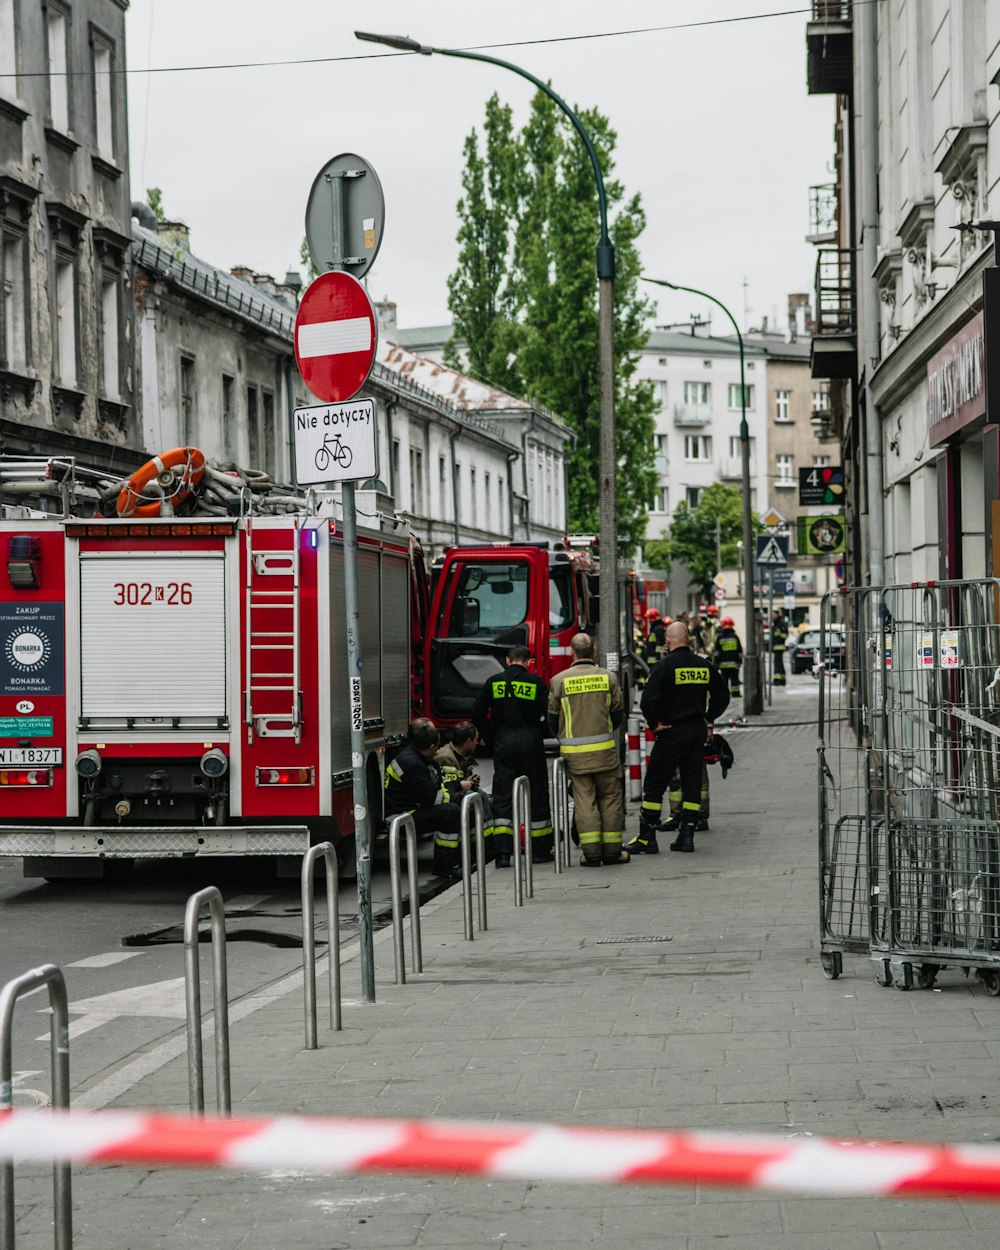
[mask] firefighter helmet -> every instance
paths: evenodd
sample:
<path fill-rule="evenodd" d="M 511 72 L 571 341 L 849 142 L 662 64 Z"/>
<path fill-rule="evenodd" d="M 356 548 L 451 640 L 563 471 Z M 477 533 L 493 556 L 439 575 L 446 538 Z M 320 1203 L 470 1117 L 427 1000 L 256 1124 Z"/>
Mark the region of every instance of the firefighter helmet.
<path fill-rule="evenodd" d="M 706 743 L 704 750 L 704 759 L 706 764 L 720 763 L 723 778 L 725 778 L 729 770 L 734 767 L 735 762 L 733 752 L 726 739 L 721 734 L 714 734 Z"/>
<path fill-rule="evenodd" d="M 723 618 L 720 623 L 722 628 L 734 628 L 734 622 L 733 618 L 727 616 Z"/>
<path fill-rule="evenodd" d="M 658 611 L 655 607 L 649 607 L 646 611 L 645 615 L 648 620 L 653 621 L 658 620 L 660 616 Z"/>
<path fill-rule="evenodd" d="M 718 614 L 718 609 L 714 604 L 709 606 L 705 609 L 706 615 L 714 617 Z"/>

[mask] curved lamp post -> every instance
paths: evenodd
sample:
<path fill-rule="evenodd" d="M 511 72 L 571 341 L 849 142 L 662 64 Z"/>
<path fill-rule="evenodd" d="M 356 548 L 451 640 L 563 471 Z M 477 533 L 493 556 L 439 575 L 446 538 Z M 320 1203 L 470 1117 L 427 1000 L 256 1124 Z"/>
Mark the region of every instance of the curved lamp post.
<path fill-rule="evenodd" d="M 729 309 L 717 298 L 704 291 L 643 275 L 642 280 L 669 289 L 693 294 L 706 299 L 718 306 L 728 318 L 736 335 L 739 347 L 741 406 L 740 438 L 741 448 L 743 533 L 742 548 L 746 613 L 746 647 L 744 655 L 744 713 L 761 715 L 763 708 L 760 656 L 757 650 L 758 633 L 754 597 L 754 549 L 752 529 L 749 428 L 747 423 L 744 345 L 743 338 L 736 321 Z"/>
<path fill-rule="evenodd" d="M 616 672 L 619 667 L 618 535 L 616 504 L 616 477 L 617 465 L 614 396 L 614 298 L 615 252 L 609 235 L 606 192 L 600 162 L 592 140 L 580 118 L 550 86 L 523 68 L 507 61 L 481 53 L 424 45 L 409 37 L 355 31 L 356 38 L 402 51 L 428 55 L 435 54 L 487 63 L 510 71 L 529 81 L 557 105 L 571 122 L 584 144 L 595 175 L 600 217 L 600 231 L 596 252 L 596 265 L 599 284 L 599 404 L 600 426 L 599 451 L 599 537 L 601 557 L 599 575 L 601 613 L 599 633 L 605 666 Z"/>

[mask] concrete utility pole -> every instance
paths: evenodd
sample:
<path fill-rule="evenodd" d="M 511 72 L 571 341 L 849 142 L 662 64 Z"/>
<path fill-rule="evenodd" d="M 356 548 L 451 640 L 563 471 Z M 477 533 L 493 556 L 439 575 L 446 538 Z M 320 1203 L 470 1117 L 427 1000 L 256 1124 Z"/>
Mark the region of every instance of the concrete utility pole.
<path fill-rule="evenodd" d="M 735 319 L 729 309 L 717 298 L 703 291 L 643 275 L 643 281 L 670 289 L 690 293 L 707 299 L 721 309 L 732 324 L 738 342 L 740 367 L 741 415 L 740 429 L 742 485 L 743 550 L 746 617 L 746 646 L 744 652 L 744 713 L 759 715 L 763 710 L 760 656 L 757 650 L 758 634 L 754 593 L 754 553 L 751 499 L 749 432 L 746 410 L 745 360 L 743 336 Z"/>
<path fill-rule="evenodd" d="M 523 68 L 507 61 L 480 53 L 423 45 L 412 38 L 355 31 L 357 38 L 403 51 L 427 55 L 435 54 L 483 62 L 508 70 L 526 79 L 556 104 L 569 119 L 583 142 L 591 162 L 596 182 L 601 228 L 595 255 L 599 289 L 598 329 L 599 333 L 599 476 L 600 610 L 599 643 L 604 665 L 613 672 L 620 668 L 618 572 L 618 533 L 616 503 L 616 480 L 617 466 L 614 367 L 614 298 L 615 252 L 609 235 L 606 192 L 600 162 L 592 140 L 580 118 L 550 86 Z"/>

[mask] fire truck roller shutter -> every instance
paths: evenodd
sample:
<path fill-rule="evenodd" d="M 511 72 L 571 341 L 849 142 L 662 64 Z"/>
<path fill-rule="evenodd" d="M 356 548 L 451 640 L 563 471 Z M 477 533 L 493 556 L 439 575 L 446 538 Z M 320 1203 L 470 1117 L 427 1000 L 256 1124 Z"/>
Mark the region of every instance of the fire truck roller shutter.
<path fill-rule="evenodd" d="M 409 720 L 410 698 L 410 640 L 409 581 L 408 561 L 405 557 L 386 552 L 382 562 L 382 593 L 383 605 L 382 642 L 382 710 L 386 735 L 405 734 Z"/>
<path fill-rule="evenodd" d="M 365 719 L 382 718 L 382 654 L 381 553 L 370 547 L 361 547 L 359 551 L 358 573 L 359 612 L 363 666 L 362 671 L 363 708 Z M 340 663 L 346 663 L 346 656 Z"/>
<path fill-rule="evenodd" d="M 226 716 L 226 625 L 223 557 L 219 555 L 160 555 L 145 554 L 124 558 L 84 555 L 81 559 L 81 714 L 88 718 L 214 718 Z"/>

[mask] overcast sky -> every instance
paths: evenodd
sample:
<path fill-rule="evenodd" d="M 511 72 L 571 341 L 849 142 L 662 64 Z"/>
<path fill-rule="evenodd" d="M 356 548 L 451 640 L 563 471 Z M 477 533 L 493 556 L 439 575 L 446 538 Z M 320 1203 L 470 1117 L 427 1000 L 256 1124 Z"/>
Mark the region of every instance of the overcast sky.
<path fill-rule="evenodd" d="M 489 5 L 466 0 L 371 0 L 366 6 L 316 0 L 131 0 L 127 21 L 129 69 L 321 56 L 363 58 L 330 64 L 128 76 L 133 199 L 159 185 L 168 215 L 189 223 L 194 253 L 225 269 L 242 264 L 280 277 L 297 264 L 307 194 L 319 166 L 340 151 L 357 151 L 376 168 L 385 190 L 385 239 L 369 277 L 370 294 L 397 302 L 399 325 L 412 327 L 449 321 L 446 279 L 453 265 L 464 137 L 483 117 L 485 100 L 496 90 L 524 122 L 533 88 L 517 76 L 486 65 L 438 57 L 403 56 L 354 40 L 354 27 L 408 34 L 425 43 L 464 48 L 763 13 L 796 5 L 796 0 L 615 0 L 511 0 Z M 815 251 L 806 242 L 809 185 L 832 180 L 834 99 L 806 95 L 805 12 L 725 25 L 493 49 L 551 83 L 572 107 L 599 107 L 618 132 L 617 173 L 629 193 L 640 192 L 649 223 L 639 245 L 647 273 L 710 291 L 730 306 L 742 325 L 777 316 L 783 329 L 788 292 L 811 290 Z M 694 297 L 659 292 L 657 325 L 705 310 Z"/>

